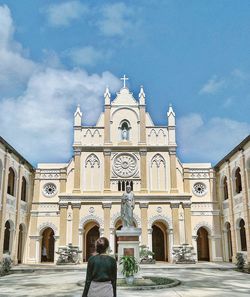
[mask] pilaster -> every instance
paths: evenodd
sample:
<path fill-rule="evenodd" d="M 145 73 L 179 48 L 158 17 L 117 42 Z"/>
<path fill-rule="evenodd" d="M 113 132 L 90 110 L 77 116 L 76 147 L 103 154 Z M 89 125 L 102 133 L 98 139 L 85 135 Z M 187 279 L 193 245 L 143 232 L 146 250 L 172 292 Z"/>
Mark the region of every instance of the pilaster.
<path fill-rule="evenodd" d="M 176 149 L 174 148 L 175 149 L 170 149 L 169 153 L 170 155 L 170 176 L 171 186 L 170 193 L 178 193 L 177 185 L 177 181 L 176 164 Z"/>
<path fill-rule="evenodd" d="M 104 236 L 110 240 L 110 212 L 112 204 L 113 203 L 110 203 L 104 202 L 102 205 L 104 213 Z"/>
<path fill-rule="evenodd" d="M 104 153 L 104 191 L 106 192 L 110 192 L 110 163 L 111 151 L 109 150 L 105 150 Z"/>
<path fill-rule="evenodd" d="M 110 115 L 111 107 L 108 103 L 106 106 L 105 104 L 104 119 L 104 142 L 105 144 L 109 144 L 111 142 L 110 139 Z"/>
<path fill-rule="evenodd" d="M 75 149 L 74 154 L 74 186 L 73 193 L 79 193 L 81 192 L 80 188 L 81 172 L 81 152 L 80 147 L 79 149 Z"/>
<path fill-rule="evenodd" d="M 141 244 L 144 245 L 148 246 L 148 203 L 140 203 L 141 215 L 141 226 L 142 230 L 141 239 Z"/>
<path fill-rule="evenodd" d="M 179 245 L 180 243 L 180 237 L 179 220 L 179 203 L 171 203 L 172 216 L 173 226 L 173 233 L 174 237 L 173 244 L 175 245 Z"/>
<path fill-rule="evenodd" d="M 66 241 L 67 225 L 67 214 L 68 204 L 61 204 L 59 205 L 60 213 L 60 246 L 64 246 L 66 245 Z"/>
<path fill-rule="evenodd" d="M 182 206 L 184 210 L 184 214 L 185 230 L 185 243 L 192 245 L 192 233 L 191 216 L 191 203 L 182 203 Z"/>
<path fill-rule="evenodd" d="M 146 142 L 146 110 L 145 105 L 139 105 L 140 121 L 140 142 L 141 144 L 145 144 Z"/>
<path fill-rule="evenodd" d="M 140 163 L 141 179 L 141 192 L 147 193 L 147 153 L 146 149 L 141 149 L 140 152 Z"/>
<path fill-rule="evenodd" d="M 74 246 L 78 246 L 79 242 L 79 236 L 78 234 L 79 230 L 80 216 L 80 212 L 81 204 L 79 203 L 73 203 L 72 206 L 73 212 L 72 229 L 72 245 Z"/>

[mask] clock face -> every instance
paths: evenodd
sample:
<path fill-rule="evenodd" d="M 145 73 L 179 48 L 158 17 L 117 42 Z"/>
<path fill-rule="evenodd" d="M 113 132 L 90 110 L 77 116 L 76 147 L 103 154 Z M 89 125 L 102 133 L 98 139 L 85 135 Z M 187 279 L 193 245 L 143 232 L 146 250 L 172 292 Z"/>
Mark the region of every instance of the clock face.
<path fill-rule="evenodd" d="M 136 173 L 137 169 L 137 162 L 136 158 L 132 155 L 127 153 L 121 153 L 116 156 L 113 163 L 113 170 L 117 176 L 118 175 L 120 177 L 125 177 L 125 178 L 133 176 Z"/>

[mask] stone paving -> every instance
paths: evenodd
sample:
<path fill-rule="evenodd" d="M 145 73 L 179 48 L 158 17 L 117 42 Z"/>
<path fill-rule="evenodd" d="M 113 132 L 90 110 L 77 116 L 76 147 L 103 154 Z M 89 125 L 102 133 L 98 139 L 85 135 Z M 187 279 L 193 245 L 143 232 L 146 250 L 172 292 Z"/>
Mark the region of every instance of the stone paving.
<path fill-rule="evenodd" d="M 165 276 L 178 279 L 182 282 L 180 286 L 173 288 L 165 289 L 161 290 L 145 291 L 118 290 L 118 297 L 128 297 L 143 296 L 147 297 L 151 296 L 166 297 L 219 297 L 223 296 L 232 297 L 250 296 L 250 275 L 237 272 L 231 269 L 222 270 L 217 268 L 211 269 L 207 268 L 193 269 L 182 267 L 178 268 L 174 267 L 169 268 L 159 266 L 155 266 L 151 269 L 150 267 L 142 270 L 143 275 Z M 32 273 L 27 272 L 13 274 L 0 278 L 0 297 L 7 297 L 18 296 L 21 297 L 32 296 L 36 297 L 40 296 L 49 297 L 81 297 L 83 288 L 79 287 L 76 282 L 83 281 L 85 277 L 85 269 L 70 271 L 49 270 L 45 271 L 36 271 Z"/>

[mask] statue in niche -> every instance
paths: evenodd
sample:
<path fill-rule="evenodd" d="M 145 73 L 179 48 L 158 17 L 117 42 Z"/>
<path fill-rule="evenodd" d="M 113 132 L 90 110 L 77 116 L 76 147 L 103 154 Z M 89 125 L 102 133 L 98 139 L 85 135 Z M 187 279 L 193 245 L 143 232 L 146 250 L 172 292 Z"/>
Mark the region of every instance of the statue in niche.
<path fill-rule="evenodd" d="M 131 190 L 131 186 L 128 185 L 126 188 L 126 192 L 124 193 L 123 194 L 121 201 L 121 215 L 123 228 L 129 228 L 134 227 L 133 218 L 133 212 L 135 205 L 135 201 L 133 192 Z"/>
<path fill-rule="evenodd" d="M 121 127 L 121 136 L 122 140 L 123 140 L 127 141 L 129 138 L 129 128 L 127 122 L 123 122 L 122 126 Z"/>

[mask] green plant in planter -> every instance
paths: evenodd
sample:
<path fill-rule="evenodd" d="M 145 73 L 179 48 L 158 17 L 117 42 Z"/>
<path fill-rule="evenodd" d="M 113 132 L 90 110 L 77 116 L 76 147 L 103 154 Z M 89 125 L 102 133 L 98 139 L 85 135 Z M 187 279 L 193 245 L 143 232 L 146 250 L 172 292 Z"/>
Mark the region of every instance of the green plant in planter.
<path fill-rule="evenodd" d="M 122 274 L 126 277 L 134 276 L 134 274 L 138 272 L 139 268 L 139 265 L 135 257 L 133 256 L 122 256 L 120 259 L 119 265 L 120 264 L 121 264 L 123 268 L 122 269 Z"/>

